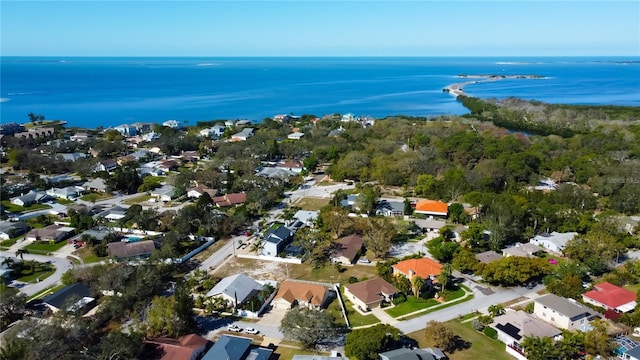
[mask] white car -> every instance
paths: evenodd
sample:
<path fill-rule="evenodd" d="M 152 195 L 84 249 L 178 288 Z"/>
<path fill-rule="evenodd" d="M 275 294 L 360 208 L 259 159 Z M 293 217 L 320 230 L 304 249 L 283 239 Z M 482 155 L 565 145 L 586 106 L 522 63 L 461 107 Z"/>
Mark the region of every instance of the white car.
<path fill-rule="evenodd" d="M 246 333 L 255 335 L 259 333 L 260 332 L 256 329 L 251 327 L 249 327 L 244 330 Z"/>
<path fill-rule="evenodd" d="M 235 325 L 229 325 L 227 328 L 228 331 L 237 332 L 242 332 L 243 330 L 243 329 Z"/>

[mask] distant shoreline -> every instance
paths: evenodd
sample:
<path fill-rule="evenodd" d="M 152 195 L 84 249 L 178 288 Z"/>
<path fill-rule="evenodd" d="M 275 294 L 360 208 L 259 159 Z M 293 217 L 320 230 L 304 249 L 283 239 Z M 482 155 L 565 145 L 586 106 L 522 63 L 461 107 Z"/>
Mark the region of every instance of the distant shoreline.
<path fill-rule="evenodd" d="M 539 75 L 535 75 L 531 74 L 527 75 L 486 75 L 488 74 L 480 75 L 472 75 L 460 74 L 457 78 L 472 79 L 480 79 L 451 84 L 444 88 L 443 91 L 451 94 L 457 97 L 462 95 L 469 96 L 464 92 L 463 87 L 468 85 L 475 84 L 483 82 L 489 82 L 507 79 L 546 79 L 547 77 Z"/>

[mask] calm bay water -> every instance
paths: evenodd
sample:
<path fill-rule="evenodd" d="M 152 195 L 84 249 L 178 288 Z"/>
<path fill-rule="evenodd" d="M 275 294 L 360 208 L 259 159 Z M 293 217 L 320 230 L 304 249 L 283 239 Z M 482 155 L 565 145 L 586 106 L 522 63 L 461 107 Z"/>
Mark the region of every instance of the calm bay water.
<path fill-rule="evenodd" d="M 418 116 L 466 113 L 465 109 L 450 95 L 442 92 L 443 88 L 452 83 L 464 81 L 457 78 L 457 74 L 534 74 L 548 77 L 544 79 L 513 79 L 469 85 L 464 90 L 472 96 L 502 98 L 512 96 L 554 103 L 627 105 L 640 106 L 640 59 L 626 57 L 604 58 L 281 58 L 118 58 L 2 57 L 0 65 L 0 122 L 27 122 L 29 112 L 44 114 L 46 118 L 66 120 L 70 126 L 96 127 L 143 121 L 162 122 L 169 119 L 187 120 L 191 125 L 200 120 L 223 119 L 248 119 L 256 121 L 281 113 L 310 114 L 347 113 L 380 117 L 400 114 Z"/>

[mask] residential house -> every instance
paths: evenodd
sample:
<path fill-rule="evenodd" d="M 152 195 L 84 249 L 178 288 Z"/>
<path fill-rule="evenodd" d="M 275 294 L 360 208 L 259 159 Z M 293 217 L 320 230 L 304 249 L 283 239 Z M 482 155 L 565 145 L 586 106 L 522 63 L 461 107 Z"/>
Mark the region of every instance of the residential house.
<path fill-rule="evenodd" d="M 145 258 L 150 256 L 155 249 L 155 245 L 153 240 L 144 240 L 140 241 L 132 242 L 118 241 L 107 244 L 108 248 L 109 256 L 116 258 L 119 260 L 127 260 Z"/>
<path fill-rule="evenodd" d="M 126 215 L 127 209 L 119 206 L 113 206 L 115 207 L 108 208 L 96 214 L 95 217 L 102 218 L 104 218 L 108 220 L 118 220 L 123 219 Z"/>
<path fill-rule="evenodd" d="M 166 161 L 161 161 L 156 167 L 156 168 L 165 172 L 167 172 L 177 170 L 179 165 L 177 161 L 173 160 L 164 160 Z"/>
<path fill-rule="evenodd" d="M 621 217 L 620 220 L 620 226 L 621 230 L 630 234 L 631 235 L 635 235 L 636 231 L 637 228 L 639 230 L 638 225 L 640 221 L 640 216 L 630 216 L 626 217 Z"/>
<path fill-rule="evenodd" d="M 400 348 L 398 349 L 392 350 L 385 352 L 379 354 L 380 360 L 436 360 L 432 353 L 422 349 L 416 349 Z"/>
<path fill-rule="evenodd" d="M 69 162 L 74 162 L 78 160 L 78 159 L 82 159 L 87 157 L 87 154 L 76 152 L 72 153 L 58 153 L 57 156 L 59 156 L 63 160 Z"/>
<path fill-rule="evenodd" d="M 375 214 L 379 216 L 393 216 L 398 217 L 404 215 L 405 206 L 404 202 L 400 201 L 395 201 L 391 200 L 381 199 L 378 203 L 378 205 L 376 209 Z"/>
<path fill-rule="evenodd" d="M 180 123 L 176 120 L 168 120 L 162 123 L 163 126 L 171 128 L 176 129 L 180 127 Z"/>
<path fill-rule="evenodd" d="M 263 239 L 261 251 L 262 255 L 273 256 L 278 256 L 286 247 L 291 241 L 293 237 L 293 234 L 291 230 L 284 226 L 280 225 L 280 226 L 274 228 L 270 228 L 265 234 Z"/>
<path fill-rule="evenodd" d="M 219 191 L 216 189 L 212 189 L 201 185 L 188 191 L 187 194 L 188 198 L 194 199 L 198 198 L 204 194 L 205 193 L 207 193 L 212 199 L 216 197 L 218 195 Z"/>
<path fill-rule="evenodd" d="M 421 200 L 416 203 L 414 212 L 419 214 L 423 214 L 428 215 L 434 217 L 439 217 L 446 218 L 448 215 L 448 205 L 443 202 L 435 200 Z"/>
<path fill-rule="evenodd" d="M 383 301 L 390 302 L 398 291 L 394 286 L 390 284 L 382 278 L 377 278 L 369 280 L 363 281 L 347 285 L 344 286 L 344 296 L 362 311 L 369 311 L 369 310 L 380 306 Z"/>
<path fill-rule="evenodd" d="M 46 192 L 47 195 L 57 198 L 69 200 L 75 199 L 81 195 L 82 190 L 81 190 L 74 186 L 70 186 L 63 188 L 54 188 L 48 189 Z"/>
<path fill-rule="evenodd" d="M 363 242 L 363 237 L 358 234 L 354 234 L 347 236 L 343 237 L 333 244 L 333 251 L 331 252 L 330 259 L 332 263 L 339 263 L 345 265 L 352 265 L 355 261 L 358 254 L 362 248 Z"/>
<path fill-rule="evenodd" d="M 628 341 L 622 341 L 618 340 L 623 337 L 621 336 L 616 337 L 616 341 L 618 345 L 615 352 L 618 357 L 624 360 L 640 360 L 640 344 L 636 341 L 629 338 L 625 336 Z"/>
<path fill-rule="evenodd" d="M 75 228 L 61 225 L 49 225 L 49 226 L 42 228 L 33 229 L 24 236 L 27 241 L 33 241 L 52 242 L 56 243 L 61 241 L 73 235 L 75 231 Z"/>
<path fill-rule="evenodd" d="M 123 124 L 112 128 L 114 130 L 118 131 L 122 136 L 129 137 L 137 135 L 138 131 L 138 130 L 135 126 L 127 124 Z"/>
<path fill-rule="evenodd" d="M 201 360 L 267 360 L 272 356 L 273 349 L 261 347 L 252 348 L 252 339 L 243 337 L 227 335 L 222 335 L 204 355 Z"/>
<path fill-rule="evenodd" d="M 107 191 L 107 186 L 105 180 L 101 178 L 95 178 L 82 184 L 82 186 L 85 190 L 90 191 L 99 192 L 103 193 Z"/>
<path fill-rule="evenodd" d="M 0 124 L 0 134 L 5 135 L 12 135 L 16 133 L 17 132 L 21 132 L 25 130 L 25 129 L 24 125 L 19 124 L 15 122 L 6 122 Z"/>
<path fill-rule="evenodd" d="M 71 135 L 70 140 L 73 141 L 84 143 L 88 141 L 88 140 L 92 140 L 94 137 L 94 136 L 85 132 L 76 132 L 75 134 Z"/>
<path fill-rule="evenodd" d="M 221 137 L 224 133 L 226 129 L 226 127 L 218 124 L 219 125 L 215 125 L 212 127 L 203 129 L 199 131 L 200 136 L 204 137 L 217 138 Z"/>
<path fill-rule="evenodd" d="M 503 258 L 502 254 L 498 253 L 494 251 L 490 250 L 491 251 L 486 251 L 475 255 L 476 259 L 482 263 L 487 264 L 489 263 L 500 259 Z"/>
<path fill-rule="evenodd" d="M 38 191 L 30 190 L 29 192 L 23 195 L 15 197 L 10 200 L 11 204 L 20 206 L 25 207 L 32 205 L 36 203 L 42 202 L 49 198 L 49 197 L 46 193 Z"/>
<path fill-rule="evenodd" d="M 252 128 L 244 128 L 239 132 L 231 136 L 231 141 L 246 141 L 246 140 L 254 135 L 254 129 Z"/>
<path fill-rule="evenodd" d="M 436 281 L 436 277 L 441 273 L 443 265 L 434 260 L 427 258 L 420 258 L 416 259 L 409 259 L 401 261 L 393 265 L 392 266 L 394 276 L 399 275 L 404 276 L 410 280 L 414 277 L 417 276 L 423 279 L 427 287 L 431 286 Z"/>
<path fill-rule="evenodd" d="M 210 343 L 208 340 L 197 334 L 190 334 L 182 336 L 177 339 L 167 338 L 153 338 L 144 340 L 145 345 L 152 348 L 144 353 L 161 353 L 162 355 L 157 360 L 195 360 L 200 358 L 204 353 Z"/>
<path fill-rule="evenodd" d="M 259 176 L 266 177 L 272 179 L 286 180 L 292 176 L 296 175 L 296 173 L 292 171 L 283 168 L 271 167 L 261 167 L 256 174 Z"/>
<path fill-rule="evenodd" d="M 558 186 L 557 183 L 550 178 L 546 178 L 539 181 L 535 186 L 529 188 L 537 191 L 548 192 L 556 190 L 557 186 Z"/>
<path fill-rule="evenodd" d="M 314 283 L 289 280 L 285 280 L 281 284 L 279 289 L 271 304 L 275 309 L 289 309 L 295 306 L 299 306 L 317 309 L 323 308 L 327 304 L 330 294 L 326 286 Z"/>
<path fill-rule="evenodd" d="M 341 122 L 354 122 L 356 119 L 355 115 L 352 113 L 345 113 L 347 114 L 343 114 L 341 118 Z"/>
<path fill-rule="evenodd" d="M 293 218 L 302 223 L 306 226 L 312 227 L 315 226 L 315 222 L 317 221 L 319 213 L 319 211 L 298 210 L 294 215 Z"/>
<path fill-rule="evenodd" d="M 46 306 L 54 312 L 58 312 L 62 309 L 66 309 L 67 311 L 74 312 L 86 313 L 91 307 L 95 305 L 95 298 L 91 296 L 89 287 L 79 281 L 78 283 L 66 286 L 63 288 L 43 298 L 42 301 Z"/>
<path fill-rule="evenodd" d="M 518 243 L 515 245 L 507 248 L 501 249 L 504 257 L 514 256 L 518 256 L 522 257 L 533 258 L 537 256 L 535 254 L 541 251 L 544 251 L 544 249 L 538 245 L 530 243 Z"/>
<path fill-rule="evenodd" d="M 213 202 L 219 207 L 226 207 L 239 205 L 243 204 L 246 200 L 246 193 L 242 192 L 243 193 L 231 193 L 216 197 L 212 198 Z"/>
<path fill-rule="evenodd" d="M 159 188 L 153 190 L 150 194 L 153 198 L 163 202 L 168 202 L 172 200 L 174 196 L 175 189 L 174 186 L 170 185 L 164 185 Z"/>
<path fill-rule="evenodd" d="M 261 283 L 241 273 L 240 273 L 226 277 L 216 284 L 212 289 L 208 291 L 207 296 L 210 297 L 223 298 L 231 306 L 235 307 L 246 302 L 251 297 L 264 289 L 264 284 Z"/>
<path fill-rule="evenodd" d="M 351 195 L 347 195 L 347 197 L 340 202 L 341 207 L 355 207 L 356 201 L 359 194 L 349 194 Z"/>
<path fill-rule="evenodd" d="M 541 246 L 553 252 L 562 253 L 564 248 L 569 241 L 579 234 L 577 232 L 559 233 L 554 231 L 550 234 L 548 233 L 544 233 L 537 235 L 530 240 L 530 243 Z"/>
<path fill-rule="evenodd" d="M 107 159 L 100 162 L 93 166 L 93 172 L 111 172 L 115 170 L 118 166 L 118 164 L 116 160 L 111 159 Z"/>
<path fill-rule="evenodd" d="M 14 135 L 15 138 L 33 139 L 40 138 L 44 138 L 52 136 L 55 134 L 55 130 L 53 128 L 41 127 L 34 128 L 28 129 L 28 131 L 16 133 Z"/>
<path fill-rule="evenodd" d="M 522 360 L 527 359 L 523 348 L 521 344 L 525 337 L 548 337 L 557 340 L 562 333 L 559 329 L 521 310 L 515 311 L 508 309 L 505 314 L 495 317 L 490 326 L 498 332 L 498 340 L 506 344 L 506 351 L 517 359 Z"/>
<path fill-rule="evenodd" d="M 547 294 L 534 300 L 534 315 L 543 320 L 561 329 L 587 331 L 591 330 L 590 322 L 597 317 L 597 313 L 589 308 L 579 303 L 572 299 L 563 298 L 553 294 Z"/>
<path fill-rule="evenodd" d="M 410 220 L 412 221 L 423 231 L 435 233 L 439 233 L 440 229 L 446 226 L 446 222 L 441 220 L 431 219 L 414 219 Z"/>
<path fill-rule="evenodd" d="M 153 131 L 141 135 L 143 136 L 141 137 L 143 141 L 150 142 L 156 140 L 160 138 L 160 135 Z"/>
<path fill-rule="evenodd" d="M 27 232 L 29 228 L 27 224 L 23 221 L 15 221 L 17 222 L 9 221 L 0 221 L 0 240 L 8 240 L 14 238 L 23 234 Z"/>
<path fill-rule="evenodd" d="M 303 132 L 293 132 L 287 136 L 288 139 L 293 140 L 298 140 L 305 136 Z"/>
<path fill-rule="evenodd" d="M 304 168 L 302 164 L 300 162 L 296 161 L 289 161 L 281 163 L 275 165 L 275 167 L 279 169 L 283 169 L 291 172 L 295 174 L 298 174 L 302 172 Z"/>
<path fill-rule="evenodd" d="M 342 356 L 316 355 L 304 355 L 296 354 L 295 356 L 294 354 L 292 360 L 349 360 L 349 358 L 347 357 Z"/>
<path fill-rule="evenodd" d="M 636 306 L 637 294 L 631 291 L 617 286 L 607 282 L 605 282 L 594 285 L 593 289 L 582 294 L 583 301 L 590 304 L 601 307 L 605 309 L 623 313 L 633 311 Z"/>
<path fill-rule="evenodd" d="M 126 156 L 121 156 L 117 158 L 116 157 L 116 161 L 119 166 L 123 166 L 125 164 L 130 163 L 136 161 L 136 158 L 132 155 L 124 155 Z"/>

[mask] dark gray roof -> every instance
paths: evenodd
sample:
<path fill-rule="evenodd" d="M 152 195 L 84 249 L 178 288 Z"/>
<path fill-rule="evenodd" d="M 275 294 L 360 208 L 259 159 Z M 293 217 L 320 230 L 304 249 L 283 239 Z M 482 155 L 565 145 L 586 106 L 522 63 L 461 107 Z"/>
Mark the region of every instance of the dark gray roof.
<path fill-rule="evenodd" d="M 246 338 L 233 336 L 223 335 L 210 349 L 201 360 L 244 360 L 248 354 L 252 341 L 250 338 Z"/>
<path fill-rule="evenodd" d="M 142 240 L 144 241 L 132 242 L 126 242 L 120 241 L 107 244 L 110 256 L 120 258 L 124 258 L 142 256 L 150 255 L 155 248 L 155 243 L 151 240 Z"/>
<path fill-rule="evenodd" d="M 380 354 L 381 359 L 388 360 L 436 360 L 429 352 L 419 349 L 413 349 L 401 348 L 394 350 L 388 351 Z"/>
<path fill-rule="evenodd" d="M 640 346 L 637 346 L 627 351 L 625 354 L 626 355 L 632 358 L 640 359 Z"/>
<path fill-rule="evenodd" d="M 586 307 L 574 301 L 552 294 L 548 294 L 534 300 L 541 304 L 556 311 L 561 314 L 568 317 L 573 321 L 586 317 L 590 316 L 592 312 Z"/>
<path fill-rule="evenodd" d="M 286 227 L 281 225 L 277 228 L 268 230 L 265 236 L 265 241 L 266 241 L 278 244 L 278 243 L 289 240 L 289 238 L 293 235 L 291 231 Z"/>
<path fill-rule="evenodd" d="M 61 308 L 67 300 L 73 299 L 78 300 L 85 297 L 90 297 L 90 290 L 87 286 L 82 283 L 76 283 L 65 287 L 49 295 L 42 300 L 44 304 L 45 303 L 57 308 Z"/>

